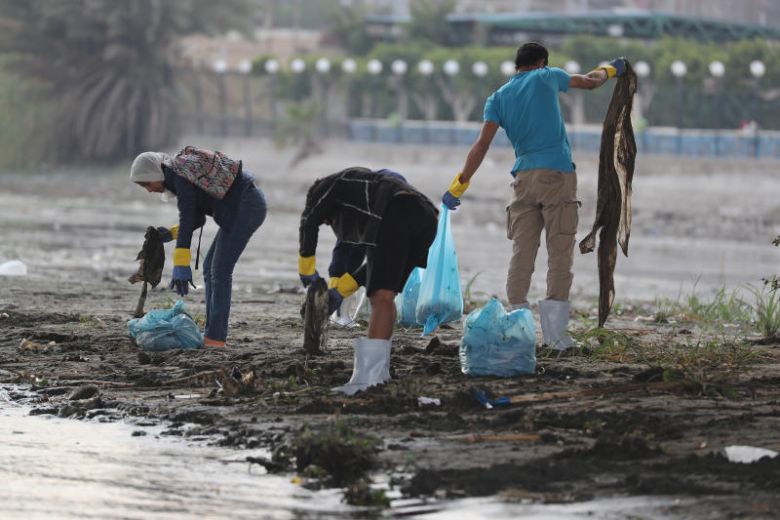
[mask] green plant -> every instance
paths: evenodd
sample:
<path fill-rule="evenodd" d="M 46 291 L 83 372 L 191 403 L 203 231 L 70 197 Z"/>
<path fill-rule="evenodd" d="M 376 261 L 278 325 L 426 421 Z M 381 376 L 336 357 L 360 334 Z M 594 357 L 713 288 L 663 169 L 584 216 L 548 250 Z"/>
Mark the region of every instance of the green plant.
<path fill-rule="evenodd" d="M 678 304 L 670 299 L 662 298 L 655 298 L 653 305 L 654 310 L 653 319 L 654 323 L 668 323 L 673 316 L 675 316 L 678 310 Z"/>
<path fill-rule="evenodd" d="M 226 0 L 219 2 L 204 0 L 182 0 L 175 2 L 144 0 L 121 2 L 106 0 L 29 0 L 0 2 L 0 19 L 3 23 L 0 53 L 7 58 L 7 66 L 22 78 L 22 85 L 41 84 L 38 101 L 52 106 L 46 113 L 47 118 L 31 136 L 56 160 L 74 162 L 123 160 L 141 151 L 157 149 L 173 142 L 180 129 L 177 124 L 177 87 L 180 76 L 174 68 L 181 63 L 177 50 L 177 41 L 185 35 L 201 32 L 219 33 L 231 28 L 251 29 L 251 16 L 256 6 L 250 0 Z"/>
<path fill-rule="evenodd" d="M 632 337 L 623 333 L 597 327 L 580 332 L 571 332 L 572 337 L 581 344 L 589 349 L 591 356 L 605 361 L 620 362 L 625 362 L 630 357 L 637 347 L 637 341 Z"/>
<path fill-rule="evenodd" d="M 665 381 L 678 381 L 689 384 L 705 394 L 713 390 L 725 395 L 733 393 L 730 389 L 747 367 L 759 360 L 759 353 L 746 343 L 735 338 L 721 337 L 699 340 L 694 343 L 664 343 L 649 351 L 645 350 L 641 351 L 641 361 L 651 365 L 662 367 Z"/>
<path fill-rule="evenodd" d="M 774 289 L 760 289 L 750 286 L 750 290 L 754 294 L 756 302 L 755 307 L 756 325 L 760 333 L 766 338 L 772 338 L 776 337 L 780 328 L 780 296 Z"/>
<path fill-rule="evenodd" d="M 475 301 L 473 298 L 472 287 L 477 277 L 483 272 L 479 271 L 467 282 L 463 295 L 464 307 L 463 313 L 467 314 L 479 306 L 479 302 Z"/>
<path fill-rule="evenodd" d="M 340 486 L 354 483 L 361 479 L 370 470 L 375 467 L 377 460 L 376 454 L 382 442 L 376 437 L 352 430 L 345 421 L 340 420 L 324 428 L 313 430 L 307 424 L 294 440 L 292 446 L 295 457 L 297 470 L 301 472 L 311 465 L 315 465 L 323 469 L 332 479 L 334 484 Z"/>

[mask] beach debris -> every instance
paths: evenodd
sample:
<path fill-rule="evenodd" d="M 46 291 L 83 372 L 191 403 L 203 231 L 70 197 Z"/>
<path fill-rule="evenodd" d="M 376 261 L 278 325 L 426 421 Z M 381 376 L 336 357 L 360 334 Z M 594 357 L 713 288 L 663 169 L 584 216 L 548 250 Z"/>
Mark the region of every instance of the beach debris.
<path fill-rule="evenodd" d="M 614 298 L 614 274 L 618 243 L 627 257 L 631 223 L 631 199 L 636 147 L 631 119 L 631 114 L 634 95 L 637 89 L 637 77 L 627 60 L 625 75 L 618 78 L 604 122 L 601 139 L 597 189 L 598 195 L 595 221 L 589 234 L 580 242 L 579 247 L 582 254 L 590 253 L 595 249 L 596 233 L 600 228 L 598 256 L 599 288 L 599 312 L 598 327 L 603 326 L 609 314 Z"/>
<path fill-rule="evenodd" d="M 235 366 L 229 371 L 225 368 L 217 370 L 216 383 L 224 396 L 229 397 L 241 395 L 250 395 L 256 393 L 257 389 L 256 385 L 257 381 L 256 375 L 254 369 L 252 368 L 242 374 L 239 368 Z"/>
<path fill-rule="evenodd" d="M 127 280 L 132 284 L 139 282 L 143 282 L 142 292 L 140 296 L 133 317 L 140 318 L 144 316 L 144 307 L 147 295 L 148 285 L 150 285 L 154 288 L 158 285 L 161 279 L 165 261 L 165 254 L 162 237 L 158 229 L 150 225 L 145 232 L 145 239 L 142 248 L 135 259 L 139 261 L 139 267 L 136 273 L 130 276 Z"/>
<path fill-rule="evenodd" d="M 746 464 L 755 462 L 766 457 L 772 459 L 778 456 L 778 452 L 773 450 L 763 448 L 744 445 L 732 445 L 724 448 L 725 455 L 728 460 L 733 463 L 742 463 Z"/>
<path fill-rule="evenodd" d="M 93 397 L 99 393 L 98 387 L 94 385 L 89 384 L 80 386 L 74 390 L 69 394 L 68 399 L 72 401 L 89 399 Z"/>
<path fill-rule="evenodd" d="M 304 350 L 307 354 L 314 355 L 323 354 L 327 340 L 328 310 L 328 290 L 327 283 L 321 278 L 310 284 L 307 290 L 305 302 L 301 311 L 304 323 L 304 341 L 303 346 Z"/>
<path fill-rule="evenodd" d="M 22 339 L 18 348 L 21 351 L 28 351 L 42 353 L 47 353 L 52 348 L 56 346 L 56 341 L 50 341 L 49 343 L 45 344 L 33 341 L 25 338 L 26 339 Z"/>
<path fill-rule="evenodd" d="M 26 276 L 28 273 L 26 264 L 19 260 L 11 260 L 0 264 L 0 276 Z"/>
<path fill-rule="evenodd" d="M 417 398 L 418 406 L 431 406 L 429 405 L 437 406 L 441 406 L 441 400 L 438 398 L 433 398 L 422 396 Z"/>
<path fill-rule="evenodd" d="M 597 397 L 618 394 L 656 390 L 671 390 L 684 387 L 681 383 L 662 381 L 658 382 L 638 383 L 619 385 L 613 385 L 597 388 L 586 388 L 578 390 L 534 393 L 512 396 L 502 396 L 492 399 L 485 390 L 472 385 L 470 390 L 471 394 L 480 405 L 487 409 L 514 404 L 543 402 L 548 401 L 568 399 L 575 399 L 583 397 Z"/>

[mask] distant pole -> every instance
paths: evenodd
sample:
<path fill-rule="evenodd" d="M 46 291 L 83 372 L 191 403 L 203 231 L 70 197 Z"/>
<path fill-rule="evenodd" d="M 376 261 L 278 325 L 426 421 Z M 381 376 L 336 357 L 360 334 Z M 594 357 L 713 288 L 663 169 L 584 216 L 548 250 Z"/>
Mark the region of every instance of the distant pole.
<path fill-rule="evenodd" d="M 264 67 L 265 70 L 268 75 L 268 99 L 269 121 L 269 126 L 271 134 L 274 133 L 276 125 L 276 75 L 280 69 L 280 65 L 278 61 L 274 59 L 270 59 L 265 62 Z"/>
<path fill-rule="evenodd" d="M 227 62 L 223 59 L 219 59 L 213 63 L 213 68 L 217 75 L 218 98 L 220 115 L 220 133 L 222 137 L 226 137 L 228 134 L 227 121 L 227 101 L 225 79 L 225 73 L 227 69 Z"/>
<path fill-rule="evenodd" d="M 383 69 L 383 65 L 382 62 L 376 59 L 370 59 L 367 64 L 367 70 L 371 75 L 375 77 L 381 73 Z M 370 114 L 371 118 L 376 117 L 376 110 L 377 98 L 376 93 L 378 89 L 374 86 L 371 90 L 371 105 Z"/>
<path fill-rule="evenodd" d="M 199 68 L 194 69 L 194 94 L 195 100 L 196 122 L 196 130 L 199 136 L 204 133 L 204 121 L 202 85 L 202 81 L 201 72 Z"/>
<path fill-rule="evenodd" d="M 754 141 L 754 156 L 759 158 L 760 152 L 760 138 L 758 130 L 758 115 L 757 115 L 759 103 L 759 98 L 758 93 L 760 88 L 758 82 L 766 74 L 766 66 L 761 60 L 755 60 L 750 63 L 750 71 L 755 79 L 754 86 L 754 99 L 753 101 L 755 108 L 752 113 L 756 114 L 753 118 L 753 123 L 754 133 L 753 137 Z"/>
<path fill-rule="evenodd" d="M 714 153 L 716 157 L 721 155 L 720 130 L 722 125 L 721 108 L 721 89 L 720 80 L 723 76 L 725 72 L 725 67 L 723 63 L 717 60 L 709 63 L 709 71 L 714 79 L 714 94 L 713 98 L 715 102 L 714 112 L 715 116 L 715 148 Z"/>
<path fill-rule="evenodd" d="M 677 60 L 671 64 L 671 72 L 676 78 L 678 95 L 677 112 L 677 144 L 676 149 L 678 155 L 682 155 L 682 131 L 683 119 L 684 99 L 683 78 L 687 72 L 687 67 L 684 62 Z"/>
<path fill-rule="evenodd" d="M 253 122 L 251 84 L 251 79 L 252 63 L 248 60 L 242 60 L 239 64 L 239 71 L 243 77 L 243 91 L 244 105 L 245 127 L 245 134 L 247 137 L 251 137 L 253 132 Z"/>
<path fill-rule="evenodd" d="M 353 90 L 352 83 L 352 76 L 357 70 L 357 64 L 355 60 L 347 57 L 341 64 L 341 68 L 345 76 L 345 87 L 346 97 L 344 105 L 344 121 L 349 122 L 351 115 L 351 106 Z"/>
<path fill-rule="evenodd" d="M 329 80 L 328 75 L 331 69 L 331 62 L 326 58 L 319 58 L 315 63 L 315 69 L 319 77 L 313 77 L 313 81 L 318 82 L 320 93 L 319 91 L 320 98 L 318 101 L 321 107 L 320 118 L 320 133 L 324 135 L 328 134 L 328 108 L 329 86 Z"/>

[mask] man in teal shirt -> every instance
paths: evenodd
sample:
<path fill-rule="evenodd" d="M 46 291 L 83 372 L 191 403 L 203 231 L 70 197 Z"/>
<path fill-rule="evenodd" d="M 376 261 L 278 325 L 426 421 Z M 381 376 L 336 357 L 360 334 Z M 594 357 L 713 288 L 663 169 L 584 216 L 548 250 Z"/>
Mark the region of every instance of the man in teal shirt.
<path fill-rule="evenodd" d="M 539 304 L 544 343 L 555 350 L 564 351 L 575 346 L 567 331 L 570 310 L 569 297 L 573 276 L 571 271 L 578 218 L 577 181 L 569 143 L 560 109 L 559 94 L 571 88 L 592 89 L 602 86 L 609 78 L 625 73 L 625 60 L 617 59 L 584 75 L 570 75 L 562 69 L 548 67 L 548 50 L 539 43 L 526 43 L 518 49 L 515 62 L 517 73 L 504 85 L 489 97 L 485 105 L 483 129 L 467 156 L 462 172 L 457 174 L 441 200 L 452 210 L 456 209 L 473 176 L 483 160 L 499 126 L 503 128 L 514 148 L 516 160 L 512 168 L 514 194 L 511 204 L 507 208 L 507 237 L 513 241 L 513 252 L 507 278 L 507 292 L 510 305 L 514 308 L 529 307 L 527 298 L 542 229 L 545 229 L 548 254 L 547 295 Z"/>

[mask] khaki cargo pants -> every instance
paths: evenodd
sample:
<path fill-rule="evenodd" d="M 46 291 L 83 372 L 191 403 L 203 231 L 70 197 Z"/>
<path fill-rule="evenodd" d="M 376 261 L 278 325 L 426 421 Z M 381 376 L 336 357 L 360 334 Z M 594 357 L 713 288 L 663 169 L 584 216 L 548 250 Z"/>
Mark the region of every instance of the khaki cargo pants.
<path fill-rule="evenodd" d="M 517 173 L 513 186 L 515 196 L 507 209 L 507 237 L 513 241 L 513 254 L 510 262 L 507 280 L 507 292 L 510 305 L 517 306 L 528 305 L 527 296 L 530 286 L 542 230 L 546 230 L 546 242 L 548 254 L 547 299 L 567 301 L 573 279 L 572 267 L 574 247 L 578 221 L 577 177 L 575 172 L 567 173 L 546 169 L 535 169 Z"/>

